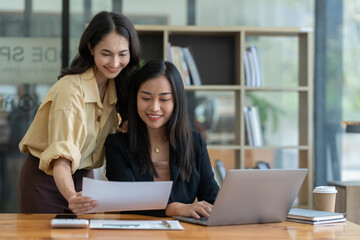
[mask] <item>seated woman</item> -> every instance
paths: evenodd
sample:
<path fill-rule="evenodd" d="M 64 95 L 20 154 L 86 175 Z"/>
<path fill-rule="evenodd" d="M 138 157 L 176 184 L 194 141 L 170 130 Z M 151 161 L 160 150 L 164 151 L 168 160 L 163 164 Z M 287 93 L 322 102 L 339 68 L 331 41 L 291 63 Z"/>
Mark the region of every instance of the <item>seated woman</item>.
<path fill-rule="evenodd" d="M 111 181 L 173 181 L 172 189 L 166 211 L 143 211 L 142 214 L 175 216 L 187 216 L 197 218 L 201 216 L 209 217 L 211 210 L 219 189 L 214 177 L 205 141 L 199 133 L 191 132 L 188 119 L 186 95 L 180 73 L 172 63 L 158 60 L 148 62 L 137 74 L 131 89 L 129 102 L 128 123 L 128 132 L 112 134 L 108 136 L 105 144 L 107 165 L 106 170 L 106 177 Z"/>

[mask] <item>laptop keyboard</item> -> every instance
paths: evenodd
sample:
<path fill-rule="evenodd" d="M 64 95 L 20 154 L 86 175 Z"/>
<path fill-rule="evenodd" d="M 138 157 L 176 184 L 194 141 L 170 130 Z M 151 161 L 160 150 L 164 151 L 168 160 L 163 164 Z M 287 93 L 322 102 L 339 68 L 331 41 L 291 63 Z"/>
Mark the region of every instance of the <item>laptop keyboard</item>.
<path fill-rule="evenodd" d="M 208 218 L 201 216 L 199 220 L 199 221 L 206 222 L 207 222 Z"/>
<path fill-rule="evenodd" d="M 205 225 L 207 224 L 208 218 L 204 217 L 200 217 L 200 219 L 196 219 L 196 218 L 189 217 L 188 220 L 189 218 L 189 222 L 202 224 Z"/>
<path fill-rule="evenodd" d="M 192 217 L 187 217 L 175 216 L 174 218 L 179 220 L 181 221 L 193 223 L 197 224 L 206 225 L 207 225 L 207 220 L 209 220 L 205 217 L 200 217 L 200 219 L 196 219 Z"/>

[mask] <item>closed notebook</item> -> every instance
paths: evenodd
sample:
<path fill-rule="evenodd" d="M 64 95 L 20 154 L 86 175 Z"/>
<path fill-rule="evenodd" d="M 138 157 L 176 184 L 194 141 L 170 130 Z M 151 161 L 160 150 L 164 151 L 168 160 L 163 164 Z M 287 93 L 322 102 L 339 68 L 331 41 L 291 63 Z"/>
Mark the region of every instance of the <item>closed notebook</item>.
<path fill-rule="evenodd" d="M 292 208 L 289 212 L 287 218 L 287 220 L 293 219 L 300 220 L 313 221 L 311 222 L 330 220 L 340 219 L 344 219 L 344 214 L 342 213 L 337 213 L 322 211 L 307 209 Z"/>
<path fill-rule="evenodd" d="M 313 221 L 308 220 L 304 220 L 288 218 L 285 220 L 293 222 L 309 224 L 314 225 L 320 225 L 325 224 L 336 223 L 345 222 L 346 220 L 346 218 L 333 219 L 329 220 Z"/>

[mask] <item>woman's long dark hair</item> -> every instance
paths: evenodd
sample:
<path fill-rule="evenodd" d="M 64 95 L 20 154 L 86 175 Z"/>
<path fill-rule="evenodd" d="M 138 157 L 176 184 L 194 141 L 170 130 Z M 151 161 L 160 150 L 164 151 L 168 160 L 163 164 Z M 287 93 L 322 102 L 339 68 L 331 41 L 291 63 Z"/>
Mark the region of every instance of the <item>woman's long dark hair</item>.
<path fill-rule="evenodd" d="M 128 64 L 115 79 L 116 90 L 118 99 L 116 106 L 117 111 L 119 112 L 123 120 L 127 120 L 128 99 L 128 95 L 132 77 L 136 73 L 139 68 L 140 62 L 140 46 L 138 36 L 133 24 L 131 22 L 127 17 L 121 14 L 112 12 L 102 11 L 94 16 L 86 28 L 80 40 L 77 56 L 73 60 L 69 68 L 63 69 L 58 78 L 59 79 L 65 75 L 72 74 L 81 74 L 94 65 L 94 59 L 88 47 L 88 43 L 94 48 L 102 38 L 113 31 L 114 31 L 128 40 L 129 44 L 130 60 Z"/>
<path fill-rule="evenodd" d="M 131 88 L 129 103 L 129 114 L 128 131 L 130 150 L 133 155 L 134 159 L 140 168 L 143 174 L 147 173 L 151 175 L 157 175 L 156 171 L 151 160 L 151 151 L 150 142 L 146 126 L 140 117 L 137 110 L 137 96 L 140 86 L 149 79 L 161 76 L 164 76 L 171 82 L 174 104 L 173 112 L 167 124 L 167 136 L 169 140 L 169 146 L 174 150 L 175 156 L 175 163 L 179 169 L 181 179 L 185 181 L 189 181 L 192 167 L 192 161 L 194 154 L 192 136 L 188 119 L 187 101 L 182 79 L 180 73 L 171 62 L 160 60 L 153 60 L 144 65 L 137 74 Z"/>

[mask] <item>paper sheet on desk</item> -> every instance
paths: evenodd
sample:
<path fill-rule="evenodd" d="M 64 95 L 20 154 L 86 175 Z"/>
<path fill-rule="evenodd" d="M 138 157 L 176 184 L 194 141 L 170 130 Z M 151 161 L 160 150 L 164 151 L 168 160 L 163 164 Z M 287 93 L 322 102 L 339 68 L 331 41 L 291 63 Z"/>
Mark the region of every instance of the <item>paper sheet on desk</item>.
<path fill-rule="evenodd" d="M 82 195 L 91 197 L 99 202 L 98 206 L 92 209 L 88 212 L 103 212 L 116 211 L 139 210 L 165 209 L 169 198 L 172 185 L 172 181 L 152 182 L 120 182 L 96 180 L 88 178 L 83 178 L 83 182 Z"/>
<path fill-rule="evenodd" d="M 165 225 L 162 221 L 154 220 L 140 221 L 134 220 L 130 221 L 118 220 L 90 220 L 90 228 L 93 229 L 128 229 L 126 230 L 133 229 L 146 229 L 151 230 L 149 229 L 158 230 L 183 230 L 183 228 L 181 224 L 180 224 L 178 220 L 170 220 L 166 222 L 170 225 L 169 226 Z"/>

